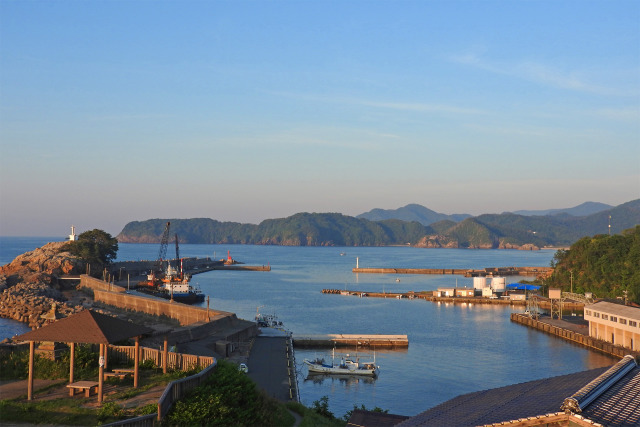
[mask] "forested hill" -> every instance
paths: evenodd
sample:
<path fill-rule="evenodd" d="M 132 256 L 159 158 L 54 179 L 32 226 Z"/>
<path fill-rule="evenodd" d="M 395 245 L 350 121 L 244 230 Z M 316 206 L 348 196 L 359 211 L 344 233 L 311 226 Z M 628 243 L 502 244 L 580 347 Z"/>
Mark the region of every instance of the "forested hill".
<path fill-rule="evenodd" d="M 561 250 L 556 253 L 553 263 L 555 267 L 553 274 L 542 283 L 546 287 L 558 287 L 567 292 L 572 291 L 577 293 L 592 292 L 597 298 L 625 298 L 629 301 L 640 303 L 640 235 L 640 225 L 612 236 L 604 235 L 583 238 L 574 243 L 569 250 Z"/>
<path fill-rule="evenodd" d="M 303 246 L 381 246 L 416 242 L 426 235 L 434 233 L 432 229 L 415 222 L 410 223 L 397 220 L 389 220 L 374 222 L 343 215 L 338 213 L 299 213 L 286 218 L 265 220 L 258 225 L 218 221 L 204 218 L 192 219 L 154 219 L 129 223 L 116 238 L 122 243 L 155 243 L 160 241 L 167 222 L 170 222 L 171 236 L 176 232 L 181 243 L 232 244 L 249 244 Z"/>
<path fill-rule="evenodd" d="M 608 233 L 609 219 L 611 215 L 611 234 L 617 234 L 640 223 L 640 199 L 589 216 L 577 217 L 564 214 L 548 216 L 525 216 L 509 213 L 471 217 L 458 222 L 446 220 L 425 226 L 417 222 L 409 222 L 394 219 L 375 221 L 343 215 L 338 213 L 299 213 L 286 218 L 266 220 L 257 225 L 232 222 L 222 222 L 206 218 L 182 219 L 154 219 L 130 222 L 116 238 L 123 243 L 159 243 L 167 222 L 171 222 L 171 237 L 178 233 L 180 243 L 285 245 L 296 246 L 363 246 L 410 245 L 426 247 L 475 248 L 529 248 L 551 246 L 568 246 L 585 236 Z"/>

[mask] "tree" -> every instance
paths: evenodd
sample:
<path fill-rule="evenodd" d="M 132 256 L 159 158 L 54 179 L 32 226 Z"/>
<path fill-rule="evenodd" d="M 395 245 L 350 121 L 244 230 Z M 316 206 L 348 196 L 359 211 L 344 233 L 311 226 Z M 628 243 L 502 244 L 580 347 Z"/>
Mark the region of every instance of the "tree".
<path fill-rule="evenodd" d="M 79 257 L 92 266 L 92 271 L 101 271 L 103 267 L 109 264 L 116 258 L 118 249 L 118 241 L 108 233 L 98 229 L 94 229 L 83 233 L 79 235 L 77 240 L 70 243 L 69 252 Z"/>

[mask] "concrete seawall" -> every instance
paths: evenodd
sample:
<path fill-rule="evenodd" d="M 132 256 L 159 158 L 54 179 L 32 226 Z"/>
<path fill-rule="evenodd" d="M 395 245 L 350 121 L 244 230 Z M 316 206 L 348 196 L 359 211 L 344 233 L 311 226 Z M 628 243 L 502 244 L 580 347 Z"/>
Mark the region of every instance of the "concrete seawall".
<path fill-rule="evenodd" d="M 138 311 L 157 316 L 166 316 L 170 318 L 175 319 L 182 325 L 187 325 L 202 322 L 207 322 L 225 317 L 235 317 L 235 313 L 220 311 L 198 307 L 194 307 L 184 304 L 153 298 L 142 297 L 126 293 L 124 288 L 91 277 L 87 275 L 81 275 L 81 282 L 80 286 L 89 288 L 94 291 L 94 300 L 110 305 L 130 310 Z"/>
<path fill-rule="evenodd" d="M 351 334 L 317 334 L 315 335 L 293 335 L 293 342 L 295 347 L 343 347 L 376 348 L 408 348 L 409 343 L 407 335 L 391 335 L 369 334 L 365 335 Z"/>
<path fill-rule="evenodd" d="M 468 277 L 514 276 L 512 275 L 531 276 L 545 275 L 554 270 L 550 267 L 491 267 L 480 270 L 470 269 L 461 269 L 441 268 L 435 269 L 403 268 L 353 268 L 352 273 L 378 274 L 415 274 L 438 275 L 460 275 Z"/>
<path fill-rule="evenodd" d="M 599 351 L 615 357 L 622 358 L 626 355 L 630 354 L 637 358 L 640 356 L 640 352 L 638 352 L 615 345 L 568 329 L 546 323 L 546 322 L 534 319 L 526 315 L 517 313 L 512 313 L 510 317 L 511 321 L 527 326 L 552 335 L 556 336 L 591 349 Z"/>

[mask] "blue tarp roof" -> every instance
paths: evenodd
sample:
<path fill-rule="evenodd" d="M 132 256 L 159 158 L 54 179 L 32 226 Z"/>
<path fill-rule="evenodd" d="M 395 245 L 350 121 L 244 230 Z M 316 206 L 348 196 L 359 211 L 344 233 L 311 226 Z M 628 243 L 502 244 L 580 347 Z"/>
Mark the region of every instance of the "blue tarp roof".
<path fill-rule="evenodd" d="M 507 288 L 511 289 L 522 290 L 537 290 L 541 288 L 541 286 L 531 285 L 529 284 L 513 283 L 507 285 Z"/>

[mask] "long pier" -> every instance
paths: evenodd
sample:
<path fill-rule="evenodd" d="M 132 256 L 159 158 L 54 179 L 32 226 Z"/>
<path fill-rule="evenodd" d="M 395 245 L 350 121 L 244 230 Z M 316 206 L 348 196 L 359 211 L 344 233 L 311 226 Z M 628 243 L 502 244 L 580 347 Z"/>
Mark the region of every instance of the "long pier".
<path fill-rule="evenodd" d="M 416 274 L 449 275 L 461 275 L 466 277 L 511 276 L 517 275 L 526 276 L 531 276 L 546 275 L 554 270 L 550 267 L 492 267 L 481 269 L 463 269 L 441 268 L 434 269 L 426 268 L 361 268 L 357 267 L 352 269 L 352 273 L 383 274 Z"/>
<path fill-rule="evenodd" d="M 433 302 L 456 304 L 490 304 L 499 305 L 526 306 L 526 300 L 513 300 L 505 298 L 501 298 L 493 299 L 479 296 L 473 297 L 461 297 L 455 296 L 441 297 L 433 295 L 433 291 L 385 292 L 376 292 L 328 289 L 323 289 L 321 293 L 328 294 L 337 294 L 345 296 L 351 296 L 373 298 L 412 299 L 420 299 Z M 563 301 L 563 308 L 567 310 L 578 310 L 584 308 L 584 302 L 579 302 Z M 551 309 L 551 304 L 549 298 L 538 297 L 538 307 L 544 309 Z"/>
<path fill-rule="evenodd" d="M 293 334 L 293 342 L 295 347 L 339 347 L 380 348 L 392 349 L 401 348 L 408 348 L 409 343 L 407 335 L 391 335 L 369 334 L 362 335 L 356 334 L 330 334 L 308 335 L 297 335 Z"/>

